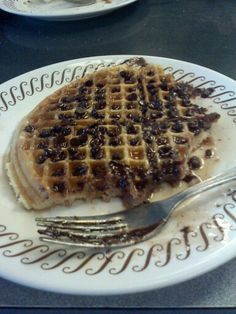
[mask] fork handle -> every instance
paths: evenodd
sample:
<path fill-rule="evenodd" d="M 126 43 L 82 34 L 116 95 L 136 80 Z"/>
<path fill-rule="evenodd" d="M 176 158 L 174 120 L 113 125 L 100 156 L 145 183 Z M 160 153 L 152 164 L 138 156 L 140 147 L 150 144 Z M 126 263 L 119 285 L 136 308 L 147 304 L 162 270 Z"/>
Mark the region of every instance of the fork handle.
<path fill-rule="evenodd" d="M 208 179 L 193 186 L 169 198 L 168 200 L 170 203 L 172 199 L 175 204 L 174 207 L 176 207 L 181 203 L 187 199 L 194 196 L 211 189 L 217 186 L 219 186 L 231 181 L 236 180 L 236 167 L 235 167 L 225 171 L 225 172 L 221 174 Z"/>

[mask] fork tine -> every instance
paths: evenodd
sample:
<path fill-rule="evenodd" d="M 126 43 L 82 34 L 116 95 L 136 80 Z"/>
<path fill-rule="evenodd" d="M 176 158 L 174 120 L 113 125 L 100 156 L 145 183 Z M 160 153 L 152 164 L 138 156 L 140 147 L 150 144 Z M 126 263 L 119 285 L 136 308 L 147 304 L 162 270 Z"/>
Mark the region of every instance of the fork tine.
<path fill-rule="evenodd" d="M 76 225 L 83 224 L 93 225 L 108 224 L 108 223 L 112 224 L 116 224 L 123 221 L 124 219 L 120 216 L 115 216 L 106 215 L 102 216 L 98 216 L 100 217 L 98 219 L 97 216 L 87 216 L 83 217 L 71 216 L 59 217 L 61 216 L 53 217 L 39 217 L 35 218 L 35 221 L 45 223 L 50 222 L 55 223 L 72 224 L 72 223 Z"/>
<path fill-rule="evenodd" d="M 56 227 L 46 227 L 46 229 L 40 229 L 39 228 L 38 233 L 47 235 L 53 237 L 59 238 L 60 237 L 65 237 L 67 238 L 76 240 L 77 239 L 81 240 L 82 239 L 91 240 L 96 239 L 96 240 L 120 236 L 124 235 L 127 231 L 123 229 L 112 229 L 114 230 L 107 229 L 103 229 L 92 231 L 88 230 L 84 230 L 80 231 L 79 230 L 73 231 L 72 229 Z"/>
<path fill-rule="evenodd" d="M 76 242 L 68 240 L 67 240 L 65 244 L 65 240 L 61 239 L 55 239 L 48 237 L 39 237 L 40 240 L 46 242 L 55 244 L 66 245 L 76 247 L 95 248 L 104 248 L 108 247 L 107 243 L 105 242 L 96 242 L 80 241 Z M 112 243 L 112 247 L 121 247 L 123 244 L 124 246 L 136 243 L 132 240 L 131 240 L 124 243 L 118 242 L 120 241 L 114 242 Z"/>
<path fill-rule="evenodd" d="M 127 225 L 123 223 L 111 224 L 106 224 L 96 225 L 90 224 L 92 225 L 85 224 L 87 225 L 76 223 L 77 224 L 72 223 L 68 223 L 66 224 L 62 223 L 48 222 L 39 222 L 38 221 L 37 226 L 45 228 L 54 228 L 67 229 L 69 228 L 71 230 L 90 231 L 88 232 L 94 231 L 113 230 L 124 229 L 126 226 Z"/>

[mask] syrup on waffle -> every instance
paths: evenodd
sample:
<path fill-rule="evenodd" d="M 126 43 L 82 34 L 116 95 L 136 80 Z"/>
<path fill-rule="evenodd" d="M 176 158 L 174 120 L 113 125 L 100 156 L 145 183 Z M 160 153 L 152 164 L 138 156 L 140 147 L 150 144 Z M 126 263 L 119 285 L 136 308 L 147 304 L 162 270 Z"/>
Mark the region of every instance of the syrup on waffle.
<path fill-rule="evenodd" d="M 158 185 L 162 182 L 177 183 L 190 174 L 192 169 L 199 167 L 199 159 L 193 155 L 194 150 L 209 136 L 208 131 L 213 123 L 219 119 L 218 113 L 207 113 L 206 109 L 196 105 L 195 96 L 208 97 L 212 90 L 200 90 L 183 83 L 177 83 L 171 75 L 166 75 L 160 66 L 145 64 L 137 66 L 125 64 L 97 71 L 62 88 L 44 100 L 21 122 L 13 141 L 7 166 L 9 178 L 19 200 L 28 209 L 43 209 L 58 204 L 70 204 L 77 199 L 87 199 L 101 198 L 108 201 L 113 197 L 121 197 L 126 207 L 131 207 L 148 200 L 151 194 L 158 190 Z"/>

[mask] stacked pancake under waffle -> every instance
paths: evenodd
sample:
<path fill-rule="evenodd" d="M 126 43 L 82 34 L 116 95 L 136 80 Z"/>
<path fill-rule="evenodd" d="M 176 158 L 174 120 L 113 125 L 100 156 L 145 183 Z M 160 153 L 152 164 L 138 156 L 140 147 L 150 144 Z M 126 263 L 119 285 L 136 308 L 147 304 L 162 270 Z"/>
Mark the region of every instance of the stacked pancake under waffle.
<path fill-rule="evenodd" d="M 208 135 L 207 131 L 211 128 L 212 122 L 218 121 L 219 115 L 215 113 L 207 114 L 205 109 L 193 104 L 195 96 L 207 97 L 210 90 L 197 90 L 185 84 L 177 83 L 171 75 L 166 75 L 162 69 L 155 65 L 131 66 L 126 64 L 104 69 L 88 75 L 59 90 L 40 103 L 21 123 L 16 133 L 12 144 L 7 167 L 10 181 L 19 199 L 27 209 L 41 209 L 50 207 L 56 204 L 70 204 L 77 199 L 86 199 L 101 198 L 107 201 L 116 196 L 121 197 L 127 207 L 146 201 L 154 191 L 158 190 L 159 182 L 178 182 L 188 175 L 192 166 L 189 161 L 194 151 Z"/>

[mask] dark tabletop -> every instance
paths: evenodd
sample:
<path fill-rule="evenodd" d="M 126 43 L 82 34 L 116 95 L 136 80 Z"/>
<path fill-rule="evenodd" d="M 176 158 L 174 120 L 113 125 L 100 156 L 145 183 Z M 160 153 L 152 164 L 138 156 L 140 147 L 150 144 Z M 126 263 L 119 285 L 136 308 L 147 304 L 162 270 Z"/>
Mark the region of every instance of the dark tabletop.
<path fill-rule="evenodd" d="M 65 22 L 48 22 L 11 15 L 0 10 L 0 83 L 39 67 L 58 62 L 83 57 L 116 54 L 138 54 L 159 56 L 183 60 L 202 65 L 222 73 L 236 80 L 236 0 L 139 0 L 138 2 L 103 16 L 81 21 Z M 236 302 L 236 259 L 204 276 L 192 280 L 175 286 L 143 293 L 120 296 L 97 297 L 60 295 L 36 290 L 22 286 L 0 279 L 0 305 L 34 306 L 47 306 L 124 307 L 190 306 L 234 306 Z"/>

